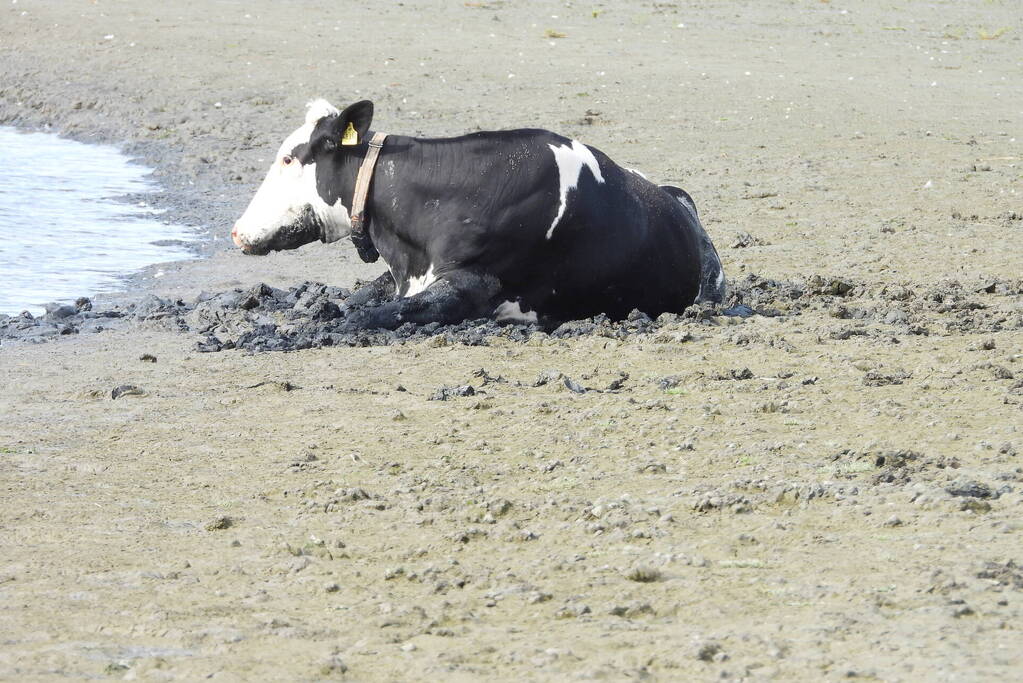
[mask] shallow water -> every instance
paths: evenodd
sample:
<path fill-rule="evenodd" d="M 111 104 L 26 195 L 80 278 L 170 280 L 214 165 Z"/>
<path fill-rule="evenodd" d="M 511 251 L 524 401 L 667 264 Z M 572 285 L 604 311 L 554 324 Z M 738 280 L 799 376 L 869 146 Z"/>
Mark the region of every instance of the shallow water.
<path fill-rule="evenodd" d="M 134 203 L 125 202 L 125 196 L 159 192 L 158 186 L 148 178 L 149 169 L 133 163 L 113 147 L 80 143 L 44 133 L 25 133 L 9 127 L 0 127 L 0 313 L 15 314 L 25 309 L 35 314 L 43 312 L 44 302 L 72 302 L 77 298 L 123 287 L 123 276 L 150 264 L 195 257 L 185 244 L 194 237 L 189 228 L 161 223 L 154 210 L 134 198 Z"/>

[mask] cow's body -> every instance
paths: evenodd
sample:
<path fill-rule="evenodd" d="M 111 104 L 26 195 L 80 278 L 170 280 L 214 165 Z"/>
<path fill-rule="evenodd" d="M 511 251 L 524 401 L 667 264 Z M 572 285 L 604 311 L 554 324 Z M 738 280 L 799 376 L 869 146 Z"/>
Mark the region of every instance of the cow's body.
<path fill-rule="evenodd" d="M 552 322 L 604 313 L 619 319 L 636 307 L 650 315 L 681 311 L 696 301 L 721 301 L 725 286 L 720 261 L 688 195 L 677 188 L 654 185 L 636 172 L 623 169 L 599 151 L 550 132 L 533 129 L 476 133 L 446 140 L 389 136 L 381 151 L 367 199 L 368 231 L 393 280 L 393 295 L 383 280 L 353 300 L 376 303 L 350 312 L 352 326 L 393 328 L 405 322 L 452 322 L 475 317 Z M 304 207 L 291 206 L 291 214 L 259 244 L 245 238 L 246 220 L 254 224 L 259 194 L 234 231 L 235 240 L 248 251 L 257 253 L 345 235 L 358 170 L 367 151 L 368 119 L 359 131 L 359 144 L 346 147 L 332 144 L 349 111 L 307 118 L 315 121 L 305 142 L 299 130 L 282 147 L 278 161 L 292 159 L 282 173 L 301 161 L 301 172 L 314 172 L 317 197 Z M 273 166 L 260 194 L 275 182 Z M 313 178 L 307 177 L 294 185 L 309 187 Z"/>

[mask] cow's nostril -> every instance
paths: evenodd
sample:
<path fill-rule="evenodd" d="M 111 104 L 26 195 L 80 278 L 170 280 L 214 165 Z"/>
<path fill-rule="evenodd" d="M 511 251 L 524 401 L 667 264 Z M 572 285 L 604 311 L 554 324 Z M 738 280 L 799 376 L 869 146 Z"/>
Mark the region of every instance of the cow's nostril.
<path fill-rule="evenodd" d="M 232 229 L 231 235 L 233 242 L 240 248 L 246 247 L 238 234 L 237 226 Z"/>

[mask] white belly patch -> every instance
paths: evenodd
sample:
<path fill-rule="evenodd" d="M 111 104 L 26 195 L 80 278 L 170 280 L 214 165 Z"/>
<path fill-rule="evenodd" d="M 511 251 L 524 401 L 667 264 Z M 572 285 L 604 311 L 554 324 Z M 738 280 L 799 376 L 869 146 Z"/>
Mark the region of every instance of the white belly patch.
<path fill-rule="evenodd" d="M 497 322 L 514 321 L 514 322 L 535 323 L 539 320 L 535 311 L 523 312 L 519 301 L 503 301 L 494 311 L 493 316 Z"/>
<path fill-rule="evenodd" d="M 438 279 L 434 273 L 434 267 L 431 263 L 426 272 L 421 276 L 409 278 L 407 290 L 403 296 L 407 298 L 420 293 L 424 291 Z"/>

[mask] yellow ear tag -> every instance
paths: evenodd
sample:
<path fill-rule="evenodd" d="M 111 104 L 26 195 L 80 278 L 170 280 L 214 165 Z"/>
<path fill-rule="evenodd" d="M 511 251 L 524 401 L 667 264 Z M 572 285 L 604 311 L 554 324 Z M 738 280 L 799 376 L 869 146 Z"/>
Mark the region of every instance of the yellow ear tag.
<path fill-rule="evenodd" d="M 341 139 L 341 145 L 348 146 L 358 144 L 358 135 L 352 123 L 349 121 Z"/>

